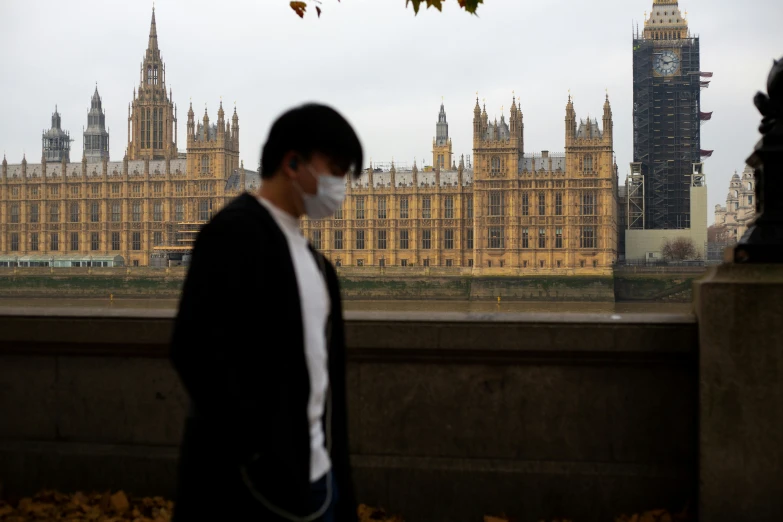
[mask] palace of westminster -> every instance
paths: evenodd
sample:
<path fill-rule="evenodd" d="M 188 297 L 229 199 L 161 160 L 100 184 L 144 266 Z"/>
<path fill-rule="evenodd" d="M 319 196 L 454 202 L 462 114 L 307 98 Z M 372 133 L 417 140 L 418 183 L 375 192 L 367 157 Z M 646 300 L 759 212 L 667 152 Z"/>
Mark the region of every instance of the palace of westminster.
<path fill-rule="evenodd" d="M 570 95 L 565 110 L 565 153 L 525 153 L 523 111 L 513 97 L 509 117 L 491 121 L 477 100 L 474 110 L 472 164 L 453 155 L 445 109 L 441 103 L 433 145 L 433 166 L 418 170 L 415 162 L 410 170 L 370 168 L 348 183 L 346 201 L 333 219 L 302 221 L 302 230 L 312 243 L 338 266 L 393 266 L 470 267 L 478 273 L 607 273 L 617 259 L 619 214 L 617 172 L 613 151 L 612 114 L 607 96 L 601 121 L 590 119 L 578 121 Z M 109 161 L 109 137 L 97 87 L 92 97 L 81 162 L 70 162 L 70 135 L 61 129 L 61 115 L 54 111 L 51 129 L 44 133 L 41 163 L 9 164 L 4 156 L 0 181 L 0 256 L 6 266 L 165 266 L 186 256 L 199 229 L 220 208 L 243 191 L 258 189 L 259 173 L 245 169 L 239 159 L 239 124 L 236 109 L 227 121 L 221 104 L 215 124 L 206 114 L 197 122 L 192 107 L 188 110 L 186 154 L 177 151 L 177 110 L 166 87 L 166 71 L 159 51 L 154 10 L 148 44 L 129 111 L 127 150 L 122 161 Z"/>

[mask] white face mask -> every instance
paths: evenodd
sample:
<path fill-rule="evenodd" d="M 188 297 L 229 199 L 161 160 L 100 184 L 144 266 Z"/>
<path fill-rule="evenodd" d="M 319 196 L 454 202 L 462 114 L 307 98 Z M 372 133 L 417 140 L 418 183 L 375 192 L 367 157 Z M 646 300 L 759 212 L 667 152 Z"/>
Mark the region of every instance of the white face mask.
<path fill-rule="evenodd" d="M 313 195 L 302 191 L 303 200 L 307 216 L 313 219 L 322 219 L 333 215 L 343 202 L 346 194 L 346 180 L 342 177 L 337 177 L 330 174 L 315 175 L 317 182 L 317 192 Z"/>

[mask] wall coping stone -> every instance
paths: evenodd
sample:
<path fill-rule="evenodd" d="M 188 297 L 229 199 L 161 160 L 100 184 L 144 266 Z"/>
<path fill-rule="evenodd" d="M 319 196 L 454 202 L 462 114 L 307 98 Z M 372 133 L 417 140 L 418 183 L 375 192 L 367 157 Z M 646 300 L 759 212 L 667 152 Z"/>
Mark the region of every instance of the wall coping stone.
<path fill-rule="evenodd" d="M 521 363 L 532 364 L 562 363 L 583 364 L 631 364 L 696 362 L 698 341 L 696 319 L 692 314 L 607 314 L 475 313 L 347 312 L 346 317 L 346 335 L 349 361 L 430 362 L 434 361 L 497 364 Z M 119 310 L 87 308 L 20 308 L 0 311 L 0 355 L 85 356 L 140 357 L 168 358 L 174 310 Z"/>
<path fill-rule="evenodd" d="M 506 312 L 488 313 L 466 312 L 394 312 L 372 311 L 348 311 L 343 314 L 347 323 L 370 322 L 414 322 L 425 323 L 429 322 L 478 323 L 544 323 L 548 324 L 555 323 L 567 325 L 582 324 L 663 324 L 696 324 L 695 314 L 687 313 L 520 313 Z M 173 319 L 177 312 L 172 309 L 120 309 L 85 307 L 21 307 L 0 309 L 0 320 L 13 317 L 52 319 L 63 317 L 80 318 Z"/>

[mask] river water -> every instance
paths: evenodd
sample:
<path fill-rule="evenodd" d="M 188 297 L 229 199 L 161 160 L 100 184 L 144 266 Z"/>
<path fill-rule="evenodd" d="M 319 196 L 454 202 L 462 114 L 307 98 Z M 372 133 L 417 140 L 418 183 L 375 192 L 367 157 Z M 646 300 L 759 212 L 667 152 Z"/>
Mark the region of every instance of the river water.
<path fill-rule="evenodd" d="M 346 300 L 343 307 L 347 311 L 432 312 L 472 312 L 487 313 L 491 312 L 534 313 L 690 313 L 692 308 L 691 303 L 624 302 L 626 303 L 531 301 L 461 301 L 439 300 L 420 301 L 412 300 Z M 132 309 L 176 309 L 177 299 L 136 299 L 46 298 L 0 298 L 0 310 L 10 308 L 43 307 Z"/>

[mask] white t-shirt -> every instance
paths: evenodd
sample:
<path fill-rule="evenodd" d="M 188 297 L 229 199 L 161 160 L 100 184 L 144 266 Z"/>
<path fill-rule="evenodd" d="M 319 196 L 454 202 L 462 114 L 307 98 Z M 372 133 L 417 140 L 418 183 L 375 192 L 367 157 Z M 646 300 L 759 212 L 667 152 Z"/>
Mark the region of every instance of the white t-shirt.
<path fill-rule="evenodd" d="M 331 468 L 331 462 L 325 444 L 325 438 L 322 423 L 328 386 L 328 365 L 325 330 L 330 308 L 330 300 L 325 280 L 312 253 L 308 248 L 308 242 L 301 232 L 298 219 L 276 207 L 269 201 L 260 197 L 259 201 L 270 213 L 286 237 L 294 266 L 298 286 L 304 330 L 304 341 L 307 366 L 310 379 L 310 394 L 307 411 L 310 429 L 311 451 L 311 464 L 310 481 L 315 482 L 325 475 Z"/>

